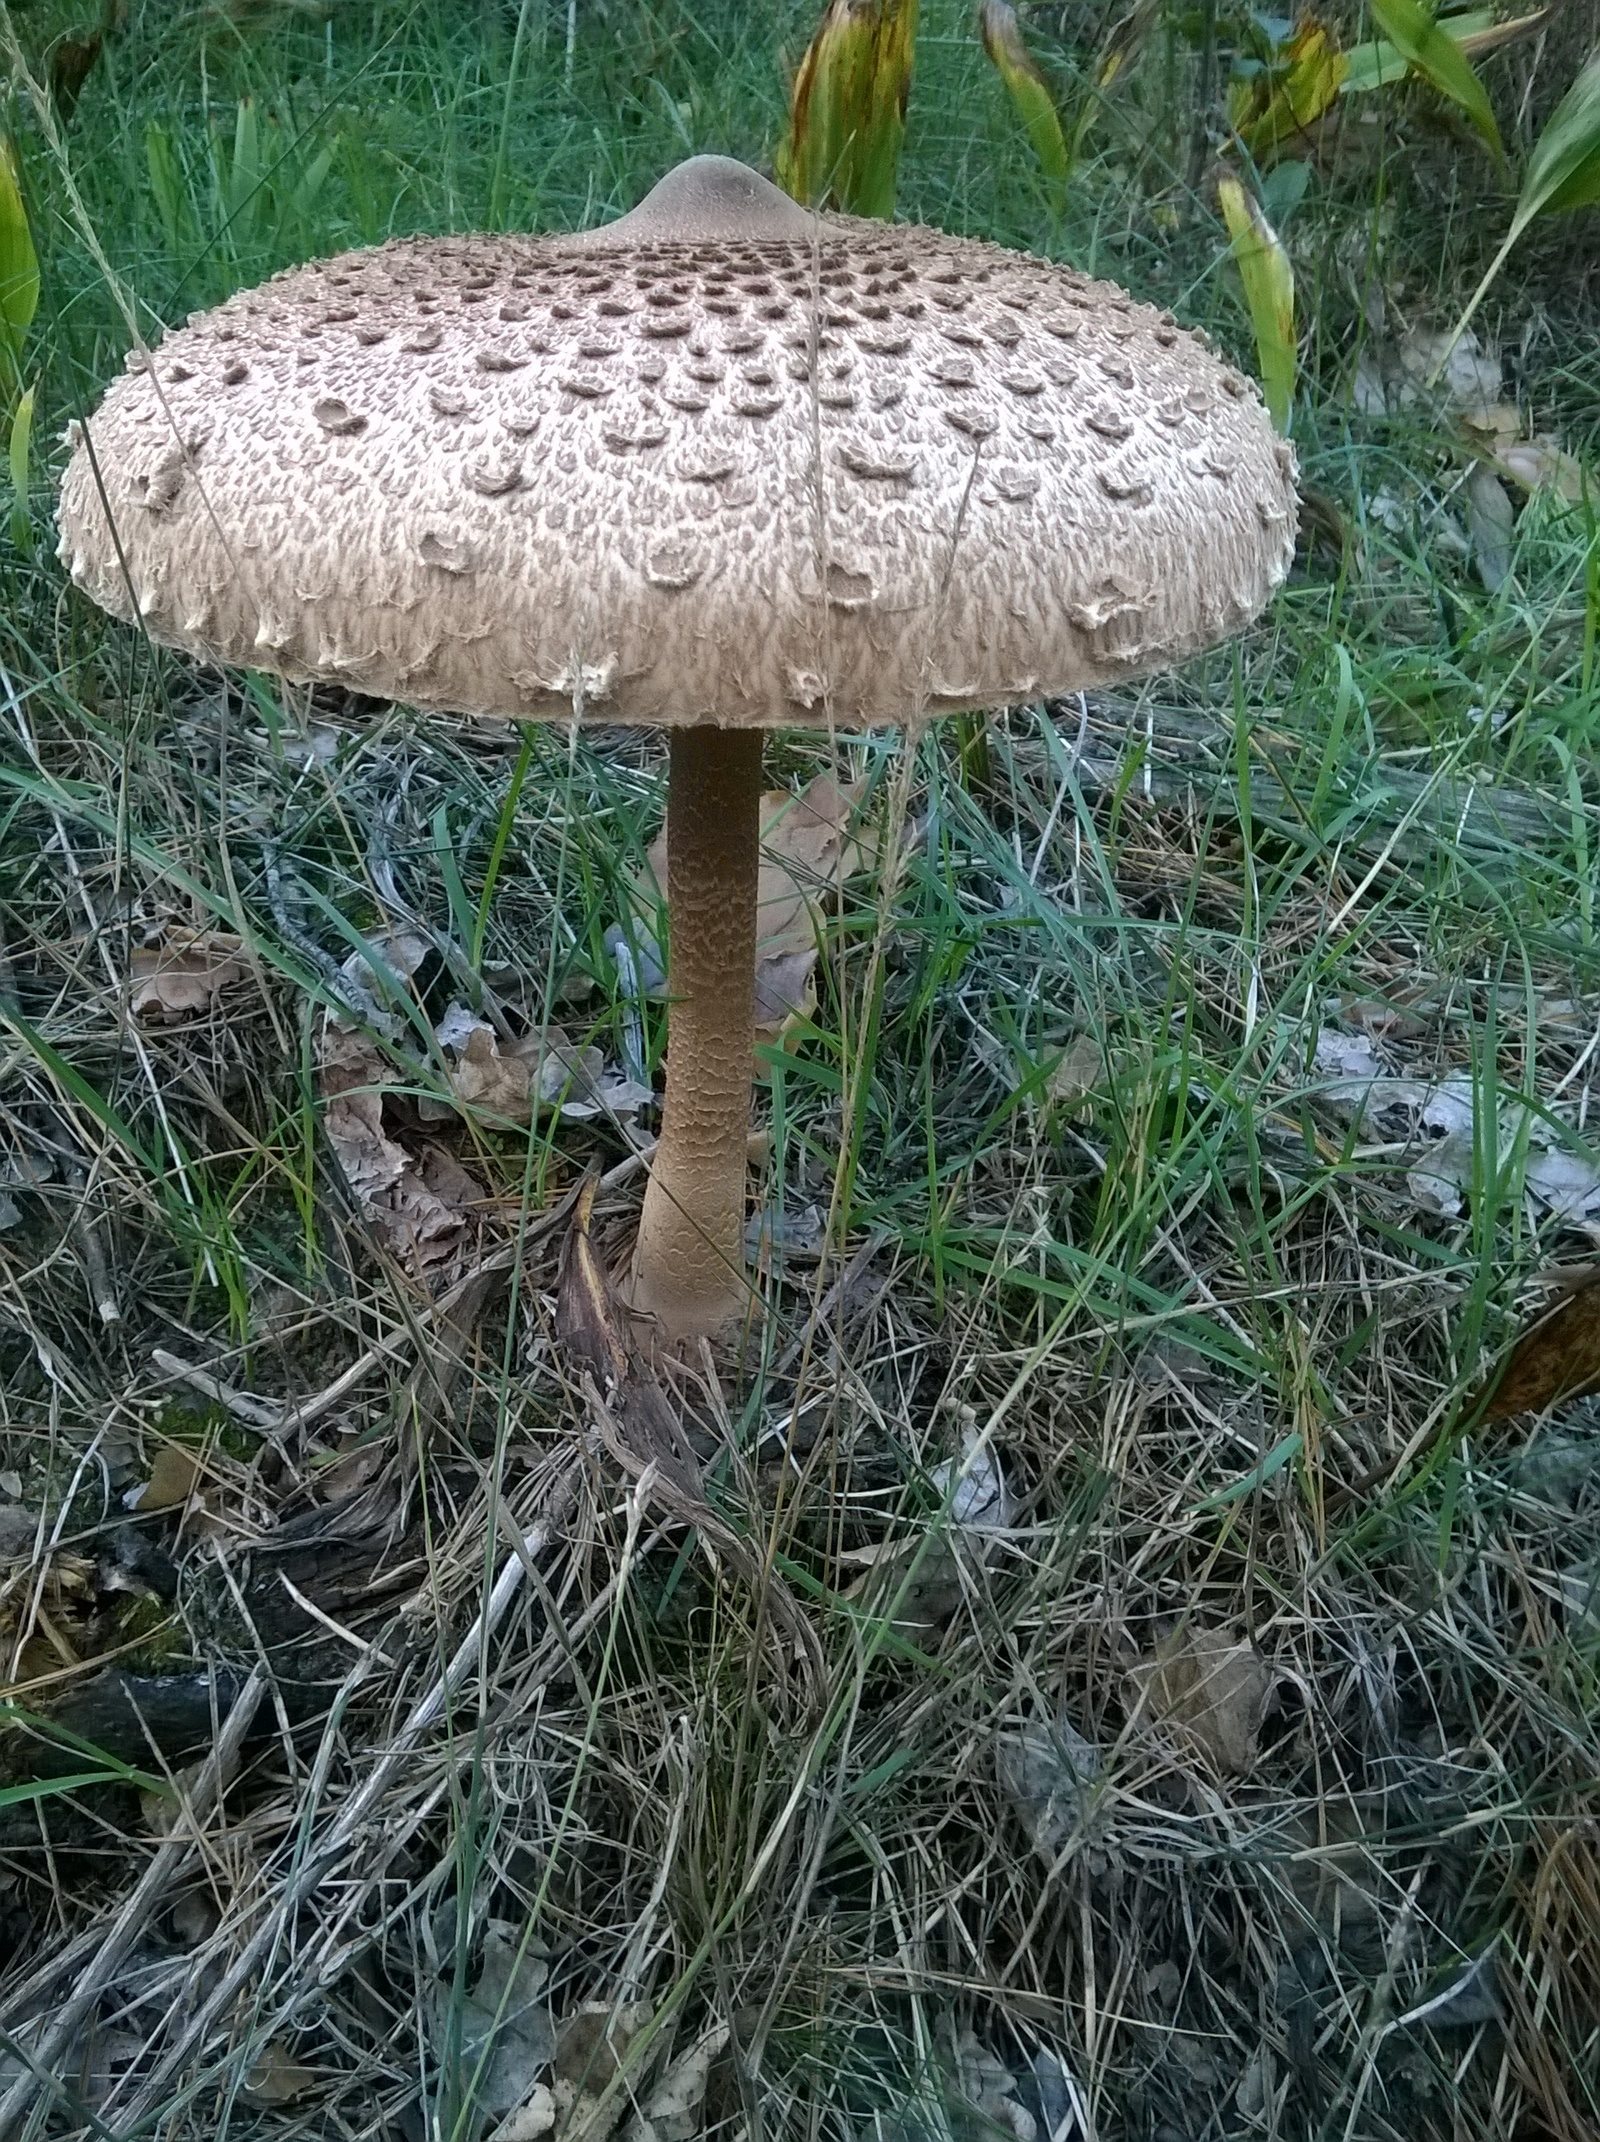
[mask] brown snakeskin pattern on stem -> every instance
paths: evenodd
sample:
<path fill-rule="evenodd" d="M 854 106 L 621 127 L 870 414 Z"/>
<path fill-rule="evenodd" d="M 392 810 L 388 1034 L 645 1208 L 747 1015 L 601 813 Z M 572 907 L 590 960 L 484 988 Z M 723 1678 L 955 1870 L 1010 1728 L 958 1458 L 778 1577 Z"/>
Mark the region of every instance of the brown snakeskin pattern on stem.
<path fill-rule="evenodd" d="M 668 807 L 668 885 L 671 921 L 671 1006 L 669 1014 L 669 1072 L 661 1136 L 652 1164 L 627 1296 L 630 1308 L 654 1317 L 661 1331 L 674 1340 L 714 1335 L 746 1304 L 743 1239 L 751 1089 L 761 755 L 760 733 L 733 735 L 710 728 L 680 728 L 672 735 Z"/>

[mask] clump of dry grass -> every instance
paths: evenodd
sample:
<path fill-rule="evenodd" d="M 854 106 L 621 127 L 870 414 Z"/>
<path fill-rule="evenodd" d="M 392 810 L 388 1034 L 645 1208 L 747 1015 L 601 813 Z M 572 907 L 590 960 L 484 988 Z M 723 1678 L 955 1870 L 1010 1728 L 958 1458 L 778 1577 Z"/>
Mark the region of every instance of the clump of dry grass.
<path fill-rule="evenodd" d="M 420 1108 L 438 1073 L 393 1029 L 385 1133 L 414 1153 L 432 1140 L 475 1188 L 436 1256 L 360 1208 L 319 1131 L 319 1042 L 353 933 L 417 925 L 436 950 L 408 992 L 424 1021 L 463 983 L 436 823 L 470 889 L 509 822 L 482 973 L 513 1028 L 561 1011 L 609 1051 L 629 1010 L 601 940 L 654 823 L 656 769 L 636 741 L 538 744 L 507 816 L 519 741 L 468 741 L 319 702 L 308 749 L 172 676 L 130 746 L 85 710 L 13 698 L 5 1123 L 17 1220 L 0 1238 L 10 1652 L 2 2121 L 32 2100 L 59 2131 L 532 2135 L 559 2100 L 589 2132 L 899 2134 L 1587 2135 L 1597 2115 L 1592 1569 L 1598 1533 L 1591 1412 L 1468 1434 L 1458 1405 L 1539 1247 L 1513 1183 L 1444 1224 L 1406 1194 L 1407 1148 L 1367 1139 L 1319 1095 L 1313 1032 L 1340 1004 L 1387 1004 L 1394 1066 L 1433 1078 L 1496 1037 L 1504 1080 L 1570 1103 L 1590 1060 L 1578 1025 L 1540 1035 L 1497 1008 L 1467 896 L 1453 927 L 1413 887 L 1472 860 L 1372 759 L 1336 770 L 1353 840 L 1320 847 L 1303 833 L 1321 762 L 1287 720 L 1241 745 L 1214 702 L 1056 708 L 995 727 L 992 792 L 967 796 L 927 745 L 907 783 L 916 838 L 886 918 L 868 891 L 834 921 L 820 1004 L 769 1084 L 768 1210 L 834 1205 L 828 1255 L 773 1222 L 773 1316 L 753 1356 L 699 1362 L 653 1392 L 656 1447 L 563 1338 L 559 1271 L 581 1172 L 602 1171 L 591 1231 L 602 1254 L 624 1237 L 638 1193 L 637 1135 L 544 1113 L 524 1130 Z M 133 950 L 228 927 L 227 978 L 169 1018 L 129 1011 Z M 1531 986 L 1570 1003 L 1584 978 L 1548 954 Z M 876 746 L 852 751 L 881 812 L 897 792 Z M 876 942 L 885 1016 L 862 1039 Z"/>

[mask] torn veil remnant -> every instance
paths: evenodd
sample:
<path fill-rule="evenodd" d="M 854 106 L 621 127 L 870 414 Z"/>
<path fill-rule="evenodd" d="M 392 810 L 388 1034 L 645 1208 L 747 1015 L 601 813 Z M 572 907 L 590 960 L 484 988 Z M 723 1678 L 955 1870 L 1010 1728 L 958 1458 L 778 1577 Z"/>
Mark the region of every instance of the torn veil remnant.
<path fill-rule="evenodd" d="M 61 495 L 62 552 L 78 585 L 110 611 L 201 657 L 324 679 L 456 714 L 669 726 L 669 881 L 674 993 L 664 1123 L 627 1293 L 673 1339 L 718 1331 L 744 1306 L 743 1234 L 762 731 L 771 727 L 896 725 L 1129 677 L 1229 636 L 1258 612 L 1288 569 L 1295 518 L 1292 459 L 1247 382 L 1195 335 L 1108 285 L 982 241 L 805 210 L 736 162 L 693 157 L 618 222 L 584 234 L 405 240 L 292 270 L 193 319 L 112 387 L 71 459 Z"/>

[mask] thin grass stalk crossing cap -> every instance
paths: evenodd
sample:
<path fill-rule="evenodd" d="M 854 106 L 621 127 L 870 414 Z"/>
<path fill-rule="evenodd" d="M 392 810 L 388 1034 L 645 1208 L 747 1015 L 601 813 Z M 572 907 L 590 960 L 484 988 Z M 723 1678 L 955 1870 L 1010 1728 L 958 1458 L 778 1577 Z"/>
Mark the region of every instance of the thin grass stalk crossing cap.
<path fill-rule="evenodd" d="M 669 789 L 670 1077 L 629 1285 L 632 1304 L 672 1340 L 718 1331 L 746 1302 L 742 1249 L 753 1005 L 761 730 L 773 726 L 899 724 L 1129 677 L 1226 637 L 1256 616 L 1288 568 L 1294 531 L 1293 453 L 1273 434 L 1255 389 L 1195 335 L 1108 285 L 985 242 L 804 210 L 740 164 L 700 156 L 672 171 L 630 215 L 589 234 L 405 240 L 285 272 L 135 354 L 76 443 L 61 489 L 61 550 L 76 583 L 109 611 L 192 653 L 461 714 L 667 725 L 675 731 Z"/>
<path fill-rule="evenodd" d="M 886 724 L 1093 685 L 1179 659 L 1236 631 L 1259 611 L 1288 568 L 1296 513 L 1291 450 L 1273 435 L 1253 385 L 1173 320 L 1069 269 L 976 240 L 803 210 L 756 174 L 721 158 L 696 158 L 669 174 L 633 214 L 587 235 L 404 240 L 291 270 L 182 326 L 111 388 L 69 463 L 61 498 L 62 553 L 78 585 L 109 610 L 194 653 L 465 714 L 666 724 Z"/>

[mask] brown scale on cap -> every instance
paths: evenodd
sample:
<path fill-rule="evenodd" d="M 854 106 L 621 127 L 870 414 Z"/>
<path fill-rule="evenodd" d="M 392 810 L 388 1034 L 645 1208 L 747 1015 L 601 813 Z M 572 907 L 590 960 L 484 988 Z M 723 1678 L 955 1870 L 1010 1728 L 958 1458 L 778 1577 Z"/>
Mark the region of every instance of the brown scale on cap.
<path fill-rule="evenodd" d="M 128 565 L 154 636 L 193 645 L 187 619 L 207 614 L 206 656 L 254 662 L 270 615 L 276 661 L 309 676 L 328 638 L 362 644 L 369 687 L 458 712 L 563 718 L 575 633 L 607 659 L 610 721 L 751 725 L 897 722 L 953 706 L 932 680 L 964 677 L 978 703 L 1099 682 L 1225 637 L 1269 595 L 1289 560 L 1294 492 L 1252 388 L 1165 316 L 1063 269 L 977 241 L 808 214 L 756 183 L 706 209 L 712 159 L 681 168 L 635 217 L 581 237 L 413 240 L 293 271 L 180 329 L 109 393 L 91 428 Z M 85 453 L 63 486 L 64 550 L 81 584 L 112 611 L 134 614 Z M 283 644 L 284 590 L 259 584 L 262 560 L 283 556 L 291 526 L 315 554 L 296 578 L 325 589 Z M 819 595 L 818 539 L 870 578 L 872 598 L 846 613 Z M 725 553 L 689 582 L 651 568 L 662 542 L 708 536 L 713 523 Z M 220 413 L 203 464 L 173 468 L 170 427 L 203 405 Z M 1107 576 L 1137 595 L 1138 632 L 1086 627 Z M 708 643 L 742 650 L 715 676 L 702 659 Z M 237 568 L 207 603 L 220 551 Z M 723 474 L 678 474 L 684 450 Z"/>
<path fill-rule="evenodd" d="M 1292 453 L 1272 435 L 1255 389 L 1167 316 L 1057 265 L 949 234 L 811 214 L 739 165 L 701 157 L 678 168 L 628 217 L 580 236 L 413 239 L 293 270 L 178 329 L 113 384 L 69 462 L 61 497 L 62 552 L 78 584 L 106 608 L 203 657 L 325 677 L 458 714 L 665 724 L 686 733 L 673 758 L 674 939 L 715 946 L 703 985 L 676 968 L 666 1120 L 641 1231 L 633 1298 L 676 1336 L 715 1328 L 739 1304 L 750 1019 L 727 978 L 753 966 L 753 899 L 759 739 L 712 743 L 714 732 L 802 724 L 865 728 L 1091 685 L 1181 658 L 1247 623 L 1286 573 L 1296 520 Z"/>

